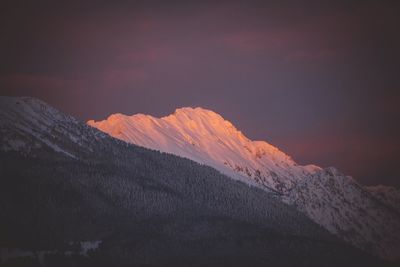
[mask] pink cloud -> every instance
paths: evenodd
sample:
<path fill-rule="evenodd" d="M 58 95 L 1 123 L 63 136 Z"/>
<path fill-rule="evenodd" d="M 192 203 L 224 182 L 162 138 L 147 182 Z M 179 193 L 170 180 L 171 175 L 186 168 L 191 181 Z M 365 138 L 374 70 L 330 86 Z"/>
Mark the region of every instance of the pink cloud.
<path fill-rule="evenodd" d="M 237 32 L 233 33 L 227 34 L 221 38 L 226 45 L 244 52 L 257 52 L 266 49 L 271 48 L 275 48 L 282 44 L 282 40 L 277 36 L 273 36 L 269 35 L 264 32 Z"/>
<path fill-rule="evenodd" d="M 313 135 L 293 138 L 289 137 L 280 139 L 280 143 L 285 144 L 285 148 L 290 155 L 296 160 L 303 164 L 316 164 L 325 167 L 334 166 L 346 174 L 352 176 L 361 181 L 375 171 L 387 163 L 390 163 L 400 152 L 399 147 L 395 145 L 397 141 L 390 138 L 378 138 L 364 134 L 329 132 L 317 133 Z"/>
<path fill-rule="evenodd" d="M 130 65 L 135 64 L 150 63 L 154 63 L 158 62 L 164 58 L 168 55 L 168 49 L 164 47 L 149 47 L 151 48 L 139 49 L 134 49 L 126 48 L 119 51 L 120 53 L 116 55 L 114 59 L 116 64 L 126 64 Z"/>
<path fill-rule="evenodd" d="M 29 90 L 31 89 L 48 92 L 54 92 L 60 90 L 68 89 L 68 91 L 76 92 L 86 85 L 83 80 L 79 79 L 69 79 L 54 77 L 48 75 L 32 74 L 21 74 L 14 74 L 4 75 L 0 76 L 0 83 L 4 86 L 8 88 L 22 89 Z"/>
<path fill-rule="evenodd" d="M 328 49 L 315 50 L 309 49 L 310 50 L 304 49 L 298 49 L 300 50 L 295 50 L 287 54 L 285 58 L 285 61 L 292 62 L 313 62 L 324 61 L 324 62 L 329 59 L 334 59 L 337 54 L 334 50 Z"/>
<path fill-rule="evenodd" d="M 316 62 L 334 59 L 337 55 L 337 51 L 329 45 L 324 45 L 318 44 L 322 41 L 313 41 L 315 37 L 307 33 L 302 33 L 294 31 L 269 32 L 263 31 L 243 32 L 239 32 L 227 34 L 221 38 L 223 44 L 239 52 L 256 55 L 262 53 L 266 53 L 280 57 L 285 62 Z"/>
<path fill-rule="evenodd" d="M 129 68 L 127 69 L 110 69 L 104 70 L 102 75 L 100 78 L 104 86 L 105 87 L 111 89 L 119 89 L 126 86 L 130 85 L 134 85 L 134 84 L 147 79 L 147 73 L 143 69 L 137 68 Z"/>

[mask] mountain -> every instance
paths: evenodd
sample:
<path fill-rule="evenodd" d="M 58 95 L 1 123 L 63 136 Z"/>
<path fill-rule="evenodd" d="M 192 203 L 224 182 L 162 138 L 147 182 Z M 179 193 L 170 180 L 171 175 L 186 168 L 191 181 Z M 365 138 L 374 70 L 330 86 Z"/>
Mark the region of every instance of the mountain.
<path fill-rule="evenodd" d="M 215 112 L 201 108 L 179 108 L 171 115 L 159 118 L 141 114 L 129 116 L 118 114 L 111 115 L 105 120 L 97 122 L 90 119 L 88 124 L 118 139 L 134 144 L 153 149 L 178 155 L 214 167 L 223 173 L 233 178 L 278 194 L 283 201 L 296 206 L 298 210 L 304 213 L 315 222 L 342 239 L 362 249 L 386 259 L 396 259 L 400 257 L 400 223 L 399 194 L 397 189 L 385 187 L 363 187 L 352 178 L 344 175 L 332 168 L 324 169 L 314 165 L 300 166 L 281 150 L 263 141 L 253 141 L 248 138 L 233 125 Z"/>
<path fill-rule="evenodd" d="M 393 187 L 381 185 L 377 185 L 379 186 L 373 186 L 363 187 L 379 200 L 382 202 L 398 211 L 400 214 L 400 190 L 397 189 Z"/>
<path fill-rule="evenodd" d="M 139 147 L 113 138 L 57 110 L 37 99 L 0 97 L 0 215 L 0 266 L 227 266 L 380 266 L 388 264 L 342 242 L 293 207 L 278 199 L 274 193 L 233 180 L 214 169 L 184 158 Z"/>
<path fill-rule="evenodd" d="M 88 121 L 88 125 L 95 127 L 102 131 L 107 133 L 116 138 L 135 144 L 152 149 L 170 153 L 191 159 L 197 162 L 211 166 L 231 177 L 253 185 L 264 187 L 283 193 L 305 177 L 321 169 L 315 166 L 299 166 L 287 155 L 275 147 L 263 141 L 252 141 L 245 136 L 230 123 L 215 112 L 201 108 L 182 108 L 176 110 L 173 114 L 161 118 L 157 118 L 147 115 L 139 114 L 131 116 L 127 116 L 120 114 L 113 114 L 103 121 L 96 122 L 92 120 Z"/>
<path fill-rule="evenodd" d="M 399 257 L 400 237 L 400 210 L 395 208 L 391 198 L 386 199 L 391 191 L 385 190 L 387 187 L 376 187 L 381 190 L 375 195 L 377 191 L 370 187 L 364 187 L 359 184 L 352 178 L 344 175 L 334 168 L 328 168 L 306 178 L 291 189 L 289 193 L 284 197 L 287 203 L 293 204 L 306 214 L 313 220 L 324 227 L 332 233 L 340 237 L 356 246 L 365 250 L 374 252 L 375 254 L 387 259 L 395 259 Z M 393 188 L 390 189 L 397 191 Z"/>
<path fill-rule="evenodd" d="M 40 100 L 28 97 L 24 98 L 0 97 L 0 115 L 1 151 L 6 152 L 11 152 L 16 151 L 24 155 L 32 157 L 36 157 L 37 151 L 57 152 L 69 158 L 76 159 L 84 157 L 89 154 L 93 153 L 95 148 L 94 144 L 108 138 L 106 134 L 94 130 L 93 128 L 83 124 L 71 116 L 62 113 Z"/>

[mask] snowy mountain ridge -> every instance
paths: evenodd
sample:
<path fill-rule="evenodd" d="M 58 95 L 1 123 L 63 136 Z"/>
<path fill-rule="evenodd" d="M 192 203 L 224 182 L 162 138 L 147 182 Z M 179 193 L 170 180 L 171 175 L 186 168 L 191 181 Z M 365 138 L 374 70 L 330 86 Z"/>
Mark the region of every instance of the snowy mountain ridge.
<path fill-rule="evenodd" d="M 73 117 L 62 113 L 44 102 L 35 98 L 27 97 L 6 97 L 2 96 L 0 99 L 0 142 L 0 151 L 12 151 L 24 154 L 34 155 L 36 150 L 44 148 L 58 152 L 72 158 L 77 159 L 82 156 L 72 149 L 77 146 L 82 148 L 81 152 L 84 153 L 85 149 L 90 149 L 89 143 L 93 141 L 89 137 L 85 135 L 85 131 L 93 131 L 94 129 L 80 122 Z M 97 139 L 101 139 L 107 136 L 103 133 L 96 130 L 95 135 Z M 75 127 L 79 124 L 79 128 Z M 68 139 L 64 138 L 68 135 Z"/>
<path fill-rule="evenodd" d="M 308 215 L 314 221 L 323 226 L 330 232 L 336 235 L 358 247 L 387 259 L 395 259 L 399 257 L 400 245 L 400 209 L 396 208 L 376 197 L 370 192 L 382 187 L 365 187 L 356 182 L 352 177 L 346 176 L 334 168 L 330 167 L 305 178 L 300 182 L 282 198 L 285 202 L 293 204 L 301 211 Z M 391 187 L 386 187 L 389 191 L 380 191 L 382 198 L 389 198 L 391 191 L 399 191 Z"/>
<path fill-rule="evenodd" d="M 178 155 L 213 167 L 234 178 L 253 185 L 264 187 L 280 192 L 284 192 L 291 188 L 301 179 L 321 169 L 312 165 L 304 166 L 299 166 L 287 155 L 275 147 L 263 141 L 251 141 L 231 123 L 215 112 L 198 107 L 196 108 L 179 108 L 171 115 L 160 118 L 156 118 L 148 115 L 138 114 L 131 116 L 127 116 L 120 114 L 113 114 L 103 121 L 96 122 L 92 120 L 88 121 L 88 125 L 95 127 L 102 131 L 107 133 L 116 138 L 148 148 Z"/>

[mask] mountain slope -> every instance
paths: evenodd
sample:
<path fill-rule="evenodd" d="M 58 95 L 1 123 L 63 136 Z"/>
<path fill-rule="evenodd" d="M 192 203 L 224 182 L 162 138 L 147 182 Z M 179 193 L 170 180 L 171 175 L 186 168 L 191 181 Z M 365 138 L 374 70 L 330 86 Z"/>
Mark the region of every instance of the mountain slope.
<path fill-rule="evenodd" d="M 394 209 L 400 214 L 400 190 L 397 189 L 393 187 L 381 185 L 377 185 L 379 186 L 373 186 L 363 187 L 379 200 L 384 203 L 388 206 L 392 207 Z"/>
<path fill-rule="evenodd" d="M 398 204 L 399 195 L 395 189 L 390 190 L 386 187 L 362 187 L 351 178 L 331 169 L 322 169 L 314 165 L 302 166 L 297 165 L 290 157 L 275 147 L 263 141 L 251 141 L 246 137 L 230 123 L 214 112 L 200 108 L 182 108 L 176 110 L 174 114 L 159 118 L 141 114 L 130 116 L 119 114 L 110 115 L 107 120 L 96 122 L 92 120 L 87 123 L 112 136 L 130 143 L 178 155 L 212 166 L 231 177 L 262 188 L 268 190 L 272 190 L 279 193 L 284 201 L 296 205 L 298 209 L 306 214 L 314 221 L 339 237 L 367 251 L 384 258 L 395 259 L 400 257 L 400 224 Z"/>
<path fill-rule="evenodd" d="M 269 193 L 233 180 L 206 166 L 202 166 L 190 160 L 149 150 L 122 142 L 101 133 L 35 99 L 29 98 L 0 98 L 1 124 L 0 171 L 1 175 L 0 200 L 0 250 L 7 252 L 12 248 L 28 251 L 33 251 L 32 255 L 45 255 L 44 264 L 48 266 L 108 266 L 291 266 L 382 266 L 382 262 L 344 244 L 292 207 L 285 204 Z M 80 241 L 101 241 L 101 246 L 88 257 L 67 256 L 74 248 L 69 244 Z"/>
<path fill-rule="evenodd" d="M 145 147 L 170 153 L 191 159 L 197 162 L 212 166 L 224 173 L 232 177 L 253 185 L 262 186 L 281 192 L 285 191 L 292 187 L 296 182 L 320 169 L 315 166 L 299 166 L 287 155 L 275 147 L 263 141 L 251 141 L 233 126 L 230 122 L 225 120 L 219 115 L 212 111 L 199 108 L 182 108 L 176 110 L 174 114 L 160 118 L 139 114 L 131 116 L 116 114 L 109 116 L 107 120 L 96 122 L 92 120 L 87 123 L 119 139 Z"/>
<path fill-rule="evenodd" d="M 308 216 L 331 232 L 341 237 L 345 240 L 367 251 L 371 251 L 384 258 L 391 259 L 395 259 L 399 257 L 400 239 L 400 213 L 394 212 L 391 206 L 381 200 L 376 198 L 367 190 L 350 177 L 344 175 L 333 168 L 329 168 L 306 178 L 297 185 L 285 196 L 285 200 L 289 203 L 295 204 L 301 211 L 305 212 Z"/>
<path fill-rule="evenodd" d="M 35 156 L 36 151 L 40 151 L 57 152 L 73 159 L 81 158 L 88 154 L 93 152 L 93 144 L 107 137 L 104 133 L 94 130 L 93 128 L 81 123 L 71 116 L 62 113 L 40 100 L 28 97 L 22 98 L 0 97 L 0 126 L 1 142 L 0 149 L 5 152 L 10 151 L 14 151 L 26 155 Z"/>

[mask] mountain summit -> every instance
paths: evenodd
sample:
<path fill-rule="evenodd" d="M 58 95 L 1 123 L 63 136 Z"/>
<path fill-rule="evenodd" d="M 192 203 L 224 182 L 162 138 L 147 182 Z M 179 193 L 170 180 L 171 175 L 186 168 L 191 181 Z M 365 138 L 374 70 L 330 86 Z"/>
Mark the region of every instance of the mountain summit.
<path fill-rule="evenodd" d="M 105 120 L 97 122 L 91 120 L 87 123 L 116 138 L 145 147 L 177 155 L 191 159 L 200 163 L 212 166 L 227 175 L 253 185 L 265 187 L 277 192 L 285 192 L 294 186 L 301 179 L 321 169 L 315 166 L 299 166 L 287 155 L 275 147 L 263 141 L 253 141 L 248 138 L 231 123 L 215 112 L 198 107 L 194 108 L 177 108 L 173 114 L 160 118 L 139 114 L 128 116 L 120 114 L 113 114 Z"/>

